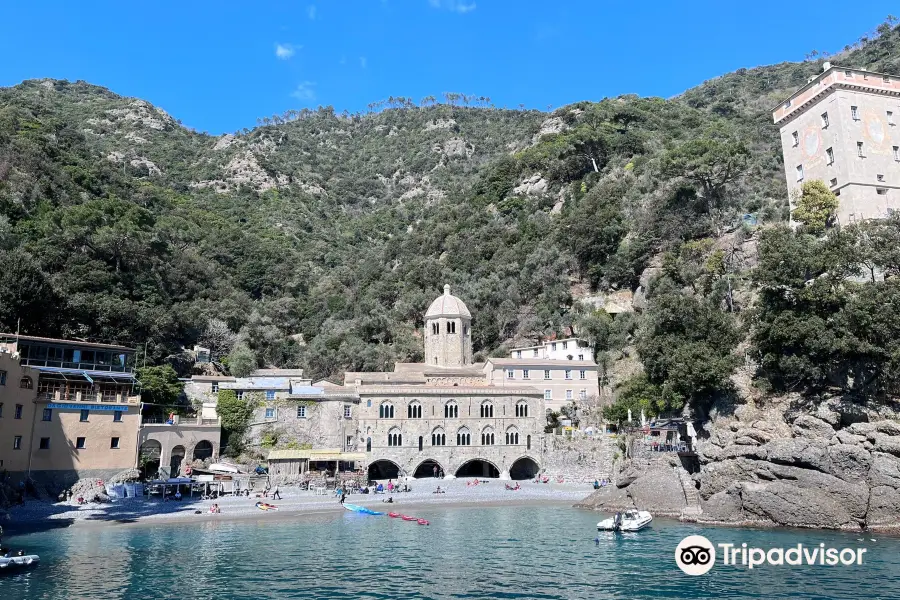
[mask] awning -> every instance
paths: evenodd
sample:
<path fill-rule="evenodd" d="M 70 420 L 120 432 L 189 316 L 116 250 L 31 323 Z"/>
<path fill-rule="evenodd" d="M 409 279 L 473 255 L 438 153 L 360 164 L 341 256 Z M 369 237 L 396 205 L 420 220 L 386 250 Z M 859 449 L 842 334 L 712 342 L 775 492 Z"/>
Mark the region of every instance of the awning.
<path fill-rule="evenodd" d="M 67 380 L 78 380 L 83 379 L 93 384 L 97 380 L 104 380 L 127 383 L 132 382 L 137 382 L 135 375 L 131 372 L 84 370 L 56 367 L 35 367 L 38 371 L 42 373 L 58 375 Z"/>

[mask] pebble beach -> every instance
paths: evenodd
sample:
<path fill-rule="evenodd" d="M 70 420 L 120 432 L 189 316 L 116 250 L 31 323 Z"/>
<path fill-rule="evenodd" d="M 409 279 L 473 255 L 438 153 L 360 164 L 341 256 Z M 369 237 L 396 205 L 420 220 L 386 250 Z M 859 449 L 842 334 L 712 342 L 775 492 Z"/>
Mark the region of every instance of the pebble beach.
<path fill-rule="evenodd" d="M 187 496 L 181 501 L 163 501 L 159 498 L 123 499 L 103 504 L 92 503 L 80 506 L 74 502 L 53 503 L 33 501 L 11 508 L 3 524 L 8 530 L 34 528 L 44 526 L 86 526 L 116 524 L 177 522 L 197 520 L 266 519 L 344 510 L 333 490 L 323 495 L 293 487 L 280 487 L 281 499 L 224 496 L 215 500 L 202 500 L 197 496 Z M 521 489 L 514 491 L 505 489 L 505 481 L 493 480 L 475 485 L 467 485 L 467 479 L 446 480 L 426 478 L 410 481 L 412 491 L 392 494 L 393 504 L 383 502 L 390 494 L 350 494 L 345 502 L 377 510 L 403 512 L 419 507 L 450 506 L 558 505 L 570 506 L 584 499 L 593 492 L 592 484 L 582 483 L 547 483 L 519 482 Z M 259 500 L 278 506 L 278 511 L 263 511 L 254 506 Z M 216 502 L 222 513 L 210 514 L 209 507 Z M 433 493 L 438 486 L 446 493 Z"/>

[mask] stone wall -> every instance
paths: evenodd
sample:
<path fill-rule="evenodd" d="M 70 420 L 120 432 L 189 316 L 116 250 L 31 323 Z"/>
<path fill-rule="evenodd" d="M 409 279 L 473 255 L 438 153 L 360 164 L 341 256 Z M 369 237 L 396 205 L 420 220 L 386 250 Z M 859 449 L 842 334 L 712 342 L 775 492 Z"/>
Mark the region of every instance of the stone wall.
<path fill-rule="evenodd" d="M 265 438 L 278 440 L 274 447 L 280 448 L 292 445 L 308 447 L 315 449 L 341 449 L 345 451 L 355 451 L 359 446 L 360 438 L 356 413 L 358 409 L 358 401 L 354 402 L 348 399 L 300 400 L 284 398 L 273 401 L 262 401 L 256 410 L 248 431 L 247 440 L 251 445 L 260 446 Z M 351 418 L 344 418 L 344 408 L 347 404 L 351 405 Z M 266 408 L 275 408 L 274 418 L 265 418 Z M 304 416 L 298 416 L 298 409 L 301 405 L 304 409 Z M 347 437 L 352 437 L 351 446 L 347 446 Z"/>
<path fill-rule="evenodd" d="M 568 438 L 554 435 L 547 435 L 547 448 L 544 458 L 543 469 L 546 474 L 552 477 L 562 477 L 569 481 L 586 481 L 591 482 L 597 479 L 612 478 L 618 449 L 615 438 L 607 435 L 591 437 Z"/>

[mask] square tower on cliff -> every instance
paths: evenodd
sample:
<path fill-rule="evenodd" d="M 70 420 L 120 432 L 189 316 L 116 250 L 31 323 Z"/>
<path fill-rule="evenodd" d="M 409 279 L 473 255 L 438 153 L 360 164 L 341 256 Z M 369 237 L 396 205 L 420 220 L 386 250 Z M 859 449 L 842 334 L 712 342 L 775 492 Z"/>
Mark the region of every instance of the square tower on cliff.
<path fill-rule="evenodd" d="M 780 127 L 786 179 L 793 212 L 803 181 L 822 180 L 838 197 L 837 221 L 842 224 L 873 218 L 883 218 L 900 208 L 900 78 L 891 75 L 835 66 L 825 62 L 821 73 L 773 110 L 774 123 Z"/>

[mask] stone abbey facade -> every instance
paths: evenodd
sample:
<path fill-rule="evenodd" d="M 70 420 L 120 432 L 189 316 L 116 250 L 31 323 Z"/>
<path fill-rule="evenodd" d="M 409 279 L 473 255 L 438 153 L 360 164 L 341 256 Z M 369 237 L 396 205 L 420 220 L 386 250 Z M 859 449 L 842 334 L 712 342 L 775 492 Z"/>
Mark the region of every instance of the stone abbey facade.
<path fill-rule="evenodd" d="M 542 391 L 530 386 L 496 386 L 491 383 L 492 365 L 472 363 L 471 314 L 461 299 L 450 294 L 449 286 L 444 286 L 444 293 L 432 303 L 425 315 L 425 364 L 397 363 L 393 372 L 373 373 L 346 373 L 344 386 L 354 389 L 359 397 L 358 431 L 366 454 L 370 474 L 378 478 L 399 474 L 425 478 L 439 472 L 447 477 L 493 477 L 522 479 L 532 477 L 539 471 L 544 440 L 545 409 Z"/>

